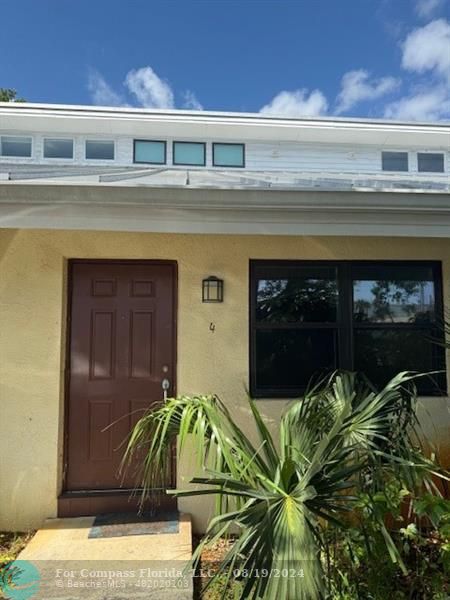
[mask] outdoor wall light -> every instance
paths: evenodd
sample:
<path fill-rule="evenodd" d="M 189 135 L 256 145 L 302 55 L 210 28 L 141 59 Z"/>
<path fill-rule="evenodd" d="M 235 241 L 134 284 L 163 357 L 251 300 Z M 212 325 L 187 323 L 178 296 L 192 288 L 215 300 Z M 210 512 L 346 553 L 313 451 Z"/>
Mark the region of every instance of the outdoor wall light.
<path fill-rule="evenodd" d="M 223 297 L 224 281 L 220 279 L 215 276 L 210 276 L 207 278 L 202 280 L 202 302 L 207 303 L 212 303 L 223 302 Z"/>

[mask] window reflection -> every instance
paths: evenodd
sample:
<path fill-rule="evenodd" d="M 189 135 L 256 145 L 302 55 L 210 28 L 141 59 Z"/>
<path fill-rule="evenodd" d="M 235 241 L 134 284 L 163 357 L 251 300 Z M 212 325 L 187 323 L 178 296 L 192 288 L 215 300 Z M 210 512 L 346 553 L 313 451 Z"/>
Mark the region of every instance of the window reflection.
<path fill-rule="evenodd" d="M 263 321 L 275 323 L 292 322 L 335 322 L 337 315 L 337 284 L 335 279 L 319 279 L 306 276 L 301 278 L 297 276 L 284 279 L 258 279 L 256 316 L 258 321 Z"/>
<path fill-rule="evenodd" d="M 434 288 L 432 282 L 404 282 L 382 281 L 354 281 L 354 317 L 357 322 L 413 323 L 428 322 L 434 320 Z"/>
<path fill-rule="evenodd" d="M 362 323 L 428 323 L 435 320 L 435 291 L 432 275 L 426 268 L 418 269 L 413 273 L 406 267 L 403 274 L 401 269 L 397 269 L 397 273 L 391 273 L 389 268 L 384 269 L 367 267 L 359 270 L 355 275 L 353 283 L 353 312 L 355 322 Z"/>
<path fill-rule="evenodd" d="M 9 136 L 2 136 L 0 139 L 0 156 L 23 157 L 32 157 L 32 141 L 31 137 Z"/>

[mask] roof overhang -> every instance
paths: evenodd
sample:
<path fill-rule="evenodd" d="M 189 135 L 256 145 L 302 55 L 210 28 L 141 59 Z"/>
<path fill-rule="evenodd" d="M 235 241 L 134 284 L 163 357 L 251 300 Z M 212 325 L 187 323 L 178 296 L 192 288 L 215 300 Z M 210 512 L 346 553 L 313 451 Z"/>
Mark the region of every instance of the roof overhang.
<path fill-rule="evenodd" d="M 39 185 L 14 182 L 3 182 L 0 186 L 0 228 L 64 229 L 184 233 L 291 235 L 438 237 L 450 238 L 450 194 L 347 191 L 335 191 L 236 189 L 198 189 L 166 187 L 122 187 L 115 185 L 60 185 L 56 183 Z"/>
<path fill-rule="evenodd" d="M 94 134 L 110 136 L 122 135 L 134 137 L 156 136 L 177 137 L 205 136 L 225 140 L 304 142 L 377 145 L 381 147 L 440 148 L 447 150 L 449 146 L 449 123 L 425 123 L 362 119 L 318 118 L 288 118 L 265 116 L 261 114 L 174 110 L 165 110 L 85 106 L 55 105 L 24 103 L 0 103 L 0 126 L 2 130 L 81 135 Z"/>

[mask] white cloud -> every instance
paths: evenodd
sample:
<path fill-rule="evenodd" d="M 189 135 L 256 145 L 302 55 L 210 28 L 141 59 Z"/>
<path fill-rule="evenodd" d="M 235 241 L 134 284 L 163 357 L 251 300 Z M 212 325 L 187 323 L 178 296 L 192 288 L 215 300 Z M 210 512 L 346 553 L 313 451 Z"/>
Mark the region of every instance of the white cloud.
<path fill-rule="evenodd" d="M 401 45 L 402 51 L 401 68 L 415 75 L 408 92 L 404 96 L 388 102 L 381 111 L 385 118 L 428 121 L 436 121 L 450 119 L 450 21 L 441 18 L 432 21 L 411 31 Z M 374 79 L 365 68 L 346 72 L 342 78 L 340 91 L 336 98 L 335 114 L 345 113 L 361 102 L 375 100 L 395 92 L 400 87 L 401 79 L 390 76 Z M 315 90 L 309 94 L 304 88 L 293 92 L 282 91 L 273 98 L 271 102 L 261 109 L 260 113 L 290 117 L 322 115 L 327 113 L 328 107 L 327 99 L 320 90 Z M 423 17 L 428 16 L 443 5 L 443 0 L 417 0 L 416 8 Z"/>
<path fill-rule="evenodd" d="M 92 100 L 95 105 L 110 106 L 126 106 L 126 103 L 120 94 L 116 93 L 106 81 L 101 74 L 94 70 L 91 70 L 88 76 L 88 87 Z"/>
<path fill-rule="evenodd" d="M 438 121 L 450 118 L 450 95 L 447 86 L 438 84 L 438 85 L 424 89 L 418 91 L 387 105 L 385 110 L 384 117 L 391 119 L 427 121 Z"/>
<path fill-rule="evenodd" d="M 368 71 L 363 69 L 346 72 L 341 81 L 341 90 L 337 98 L 336 114 L 340 114 L 346 112 L 361 101 L 373 100 L 381 97 L 393 91 L 398 88 L 401 81 L 393 77 L 386 77 L 370 80 Z"/>
<path fill-rule="evenodd" d="M 436 12 L 440 9 L 444 2 L 444 0 L 416 0 L 415 9 L 419 16 L 425 19 L 429 18 Z"/>
<path fill-rule="evenodd" d="M 191 110 L 203 110 L 203 106 L 202 105 L 199 101 L 194 93 L 195 92 L 189 91 L 191 90 L 186 90 L 183 95 L 184 102 L 183 103 L 183 108 Z"/>
<path fill-rule="evenodd" d="M 341 90 L 336 100 L 337 106 L 335 113 L 340 114 L 347 111 L 358 103 L 365 100 L 373 100 L 394 91 L 400 85 L 400 81 L 393 77 L 385 77 L 371 80 L 368 72 L 363 69 L 348 72 L 342 77 Z M 261 114 L 276 116 L 295 117 L 314 116 L 325 115 L 328 111 L 328 101 L 324 94 L 317 89 L 309 93 L 306 88 L 293 91 L 283 91 L 279 93 L 266 105 L 259 110 Z"/>
<path fill-rule="evenodd" d="M 130 93 L 134 95 L 141 106 L 149 108 L 157 108 L 161 109 L 166 108 L 172 109 L 175 105 L 173 92 L 169 83 L 161 79 L 153 70 L 150 66 L 134 69 L 128 72 L 124 82 Z"/>
<path fill-rule="evenodd" d="M 175 94 L 169 83 L 158 76 L 150 66 L 146 66 L 137 69 L 133 69 L 128 72 L 123 83 L 126 93 L 116 92 L 98 71 L 90 70 L 88 77 L 88 87 L 93 103 L 97 105 L 114 106 L 131 106 L 126 101 L 127 93 L 134 96 L 135 100 L 132 104 L 148 108 L 169 109 L 175 108 Z M 192 90 L 186 90 L 182 95 L 182 107 L 191 110 L 203 110 L 203 107 Z"/>
<path fill-rule="evenodd" d="M 273 116 L 296 117 L 303 117 L 307 116 L 311 117 L 326 114 L 328 107 L 328 103 L 326 98 L 320 90 L 313 90 L 308 96 L 308 90 L 303 89 L 292 91 L 282 91 L 273 98 L 270 103 L 264 106 L 260 110 L 261 114 Z"/>
<path fill-rule="evenodd" d="M 409 94 L 386 106 L 384 115 L 388 118 L 415 120 L 434 121 L 450 119 L 450 23 L 443 19 L 438 19 L 412 31 L 406 38 L 402 45 L 402 66 L 405 70 L 422 75 L 428 74 L 419 80 Z"/>
<path fill-rule="evenodd" d="M 407 70 L 419 73 L 423 73 L 427 71 L 432 71 L 437 75 L 447 77 L 450 81 L 450 23 L 443 19 L 439 19 L 431 22 L 425 26 L 414 30 L 408 35 L 402 46 L 403 51 L 402 62 L 402 67 Z"/>

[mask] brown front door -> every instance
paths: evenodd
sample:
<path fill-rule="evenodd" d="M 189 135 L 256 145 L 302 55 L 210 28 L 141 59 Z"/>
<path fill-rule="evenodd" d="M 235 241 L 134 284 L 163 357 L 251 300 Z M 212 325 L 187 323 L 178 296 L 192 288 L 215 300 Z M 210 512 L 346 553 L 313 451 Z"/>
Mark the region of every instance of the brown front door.
<path fill-rule="evenodd" d="M 94 490 L 110 490 L 135 487 L 136 481 L 130 471 L 124 480 L 118 475 L 126 438 L 135 422 L 152 403 L 162 399 L 162 381 L 165 377 L 172 383 L 168 393 L 174 393 L 175 355 L 175 306 L 176 264 L 167 262 L 109 261 L 72 261 L 71 268 L 70 343 L 68 401 L 66 469 L 65 487 L 67 491 Z"/>

